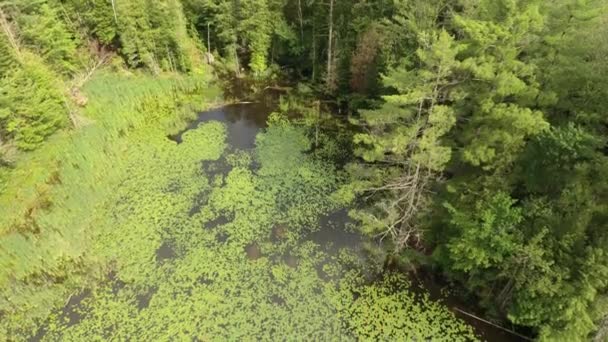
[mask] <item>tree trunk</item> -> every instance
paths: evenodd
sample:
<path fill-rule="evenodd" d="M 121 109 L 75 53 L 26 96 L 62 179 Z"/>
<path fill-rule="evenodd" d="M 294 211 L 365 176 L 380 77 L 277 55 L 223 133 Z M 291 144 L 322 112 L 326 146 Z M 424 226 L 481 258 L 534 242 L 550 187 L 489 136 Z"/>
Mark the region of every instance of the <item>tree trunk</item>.
<path fill-rule="evenodd" d="M 304 44 L 303 19 L 303 17 L 301 4 L 301 0 L 298 0 L 298 13 L 300 28 L 301 42 L 302 48 Z"/>
<path fill-rule="evenodd" d="M 333 14 L 334 0 L 330 0 L 330 6 L 328 22 L 329 31 L 328 34 L 328 40 L 327 63 L 327 77 L 326 81 L 327 89 L 331 89 L 333 81 L 332 72 L 332 53 L 333 45 L 332 47 L 333 39 Z"/>
<path fill-rule="evenodd" d="M 210 24 L 208 21 L 207 26 L 207 47 L 208 51 L 206 52 L 211 53 L 210 42 Z"/>
<path fill-rule="evenodd" d="M 316 29 L 316 25 L 314 20 L 313 18 L 313 22 L 312 45 L 312 54 L 311 58 L 312 62 L 312 77 L 311 81 L 314 82 L 316 78 Z"/>
<path fill-rule="evenodd" d="M 317 115 L 315 129 L 315 149 L 317 149 L 318 148 L 319 132 L 321 118 L 320 103 L 318 100 L 316 104 L 316 109 Z"/>
<path fill-rule="evenodd" d="M 117 14 L 115 4 L 115 0 L 111 0 L 111 1 L 113 12 L 115 24 L 118 24 L 117 19 Z"/>
<path fill-rule="evenodd" d="M 237 50 L 237 46 L 235 45 L 234 53 L 235 57 L 235 72 L 237 77 L 240 77 L 240 67 L 238 55 Z"/>

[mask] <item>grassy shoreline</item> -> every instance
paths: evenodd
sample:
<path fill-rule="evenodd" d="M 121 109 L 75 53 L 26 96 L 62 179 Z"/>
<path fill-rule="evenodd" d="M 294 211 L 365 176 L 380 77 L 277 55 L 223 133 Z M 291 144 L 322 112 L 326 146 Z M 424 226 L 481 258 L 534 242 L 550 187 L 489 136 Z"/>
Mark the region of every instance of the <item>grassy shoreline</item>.
<path fill-rule="evenodd" d="M 39 150 L 20 159 L 12 177 L 19 180 L 0 196 L 2 207 L 0 250 L 2 296 L 0 302 L 0 335 L 21 341 L 35 336 L 44 340 L 243 340 L 310 339 L 337 340 L 386 339 L 390 336 L 405 340 L 435 338 L 459 341 L 475 340 L 473 331 L 442 304 L 410 290 L 411 282 L 401 274 L 385 274 L 380 281 L 370 283 L 367 274 L 378 267 L 359 258 L 349 247 L 331 254 L 307 236 L 321 228 L 320 218 L 343 207 L 331 198 L 341 181 L 331 156 L 342 151 L 328 147 L 321 158 L 309 153 L 312 142 L 305 126 L 295 124 L 279 113 L 271 114 L 267 128 L 258 134 L 254 150 L 234 150 L 228 141 L 226 124 L 208 122 L 184 133 L 180 145 L 166 137 L 182 129 L 198 110 L 216 106 L 218 90 L 207 80 L 178 77 L 159 78 L 100 74 L 83 89 L 90 100 L 83 113 L 90 124 L 74 132 L 61 132 Z M 203 161 L 212 169 L 223 163 L 229 166 L 226 174 L 216 174 L 200 166 Z M 3 206 L 15 192 L 22 196 L 10 206 Z M 283 235 L 273 238 L 276 227 L 282 227 Z M 191 213 L 192 204 L 201 206 L 199 212 Z"/>
<path fill-rule="evenodd" d="M 0 190 L 0 283 L 2 294 L 0 298 L 0 312 L 4 317 L 0 326 L 0 336 L 10 336 L 18 332 L 30 331 L 43 320 L 54 307 L 61 306 L 67 297 L 86 283 L 91 276 L 99 271 L 88 250 L 95 227 L 94 214 L 98 207 L 116 187 L 124 170 L 121 165 L 135 136 L 148 134 L 162 137 L 178 130 L 200 110 L 216 105 L 220 93 L 208 77 L 170 75 L 159 77 L 144 75 L 120 75 L 107 73 L 98 75 L 85 86 L 84 92 L 91 101 L 81 112 L 88 124 L 76 130 L 64 130 L 57 133 L 37 150 L 21 154 L 12 168 L 7 170 L 8 181 Z"/>

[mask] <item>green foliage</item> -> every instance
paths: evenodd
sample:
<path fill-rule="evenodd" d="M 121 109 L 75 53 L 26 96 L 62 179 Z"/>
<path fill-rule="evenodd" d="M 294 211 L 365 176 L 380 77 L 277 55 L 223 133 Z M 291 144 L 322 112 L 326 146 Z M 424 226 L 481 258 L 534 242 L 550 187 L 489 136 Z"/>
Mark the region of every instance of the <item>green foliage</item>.
<path fill-rule="evenodd" d="M 319 229 L 318 217 L 337 207 L 329 196 L 338 184 L 335 167 L 307 152 L 311 144 L 304 129 L 274 114 L 267 129 L 257 136 L 255 151 L 229 152 L 224 124 L 209 121 L 183 134 L 180 145 L 166 138 L 166 133 L 185 118 L 181 112 L 201 86 L 201 80 L 136 77 L 123 79 L 110 74 L 101 74 L 85 87 L 91 101 L 85 112 L 94 122 L 81 131 L 56 137 L 17 165 L 17 170 L 31 169 L 32 175 L 12 174 L 14 181 L 0 199 L 6 202 L 20 189 L 39 188 L 3 214 L 1 250 L 10 252 L 1 255 L 3 294 L 0 310 L 10 315 L 0 323 L 0 333 L 20 341 L 44 330 L 43 340 L 141 339 L 145 340 L 186 339 L 216 340 L 235 339 L 352 339 L 350 324 L 361 319 L 356 308 L 367 304 L 355 300 L 352 292 L 365 284 L 364 267 L 349 250 L 331 255 L 306 238 L 309 232 Z M 438 304 L 421 304 L 404 287 L 396 298 L 403 302 L 392 321 L 405 312 L 413 312 L 411 317 L 403 317 L 404 327 L 411 327 L 413 336 L 420 330 L 428 337 L 466 336 L 470 331 Z M 285 227 L 286 235 L 273 242 L 272 229 L 279 224 Z M 390 318 L 381 316 L 373 327 Z M 372 287 L 382 292 L 382 283 Z"/>
<path fill-rule="evenodd" d="M 238 10 L 244 13 L 255 13 L 255 15 L 248 15 L 239 21 L 239 28 L 243 33 L 243 39 L 248 42 L 248 46 L 251 51 L 249 66 L 255 75 L 259 75 L 267 69 L 267 56 L 270 48 L 272 36 L 272 16 L 278 14 L 270 12 L 268 1 L 263 0 L 244 2 L 242 7 Z"/>
<path fill-rule="evenodd" d="M 451 149 L 442 142 L 456 122 L 454 110 L 447 103 L 454 100 L 448 86 L 459 63 L 456 59 L 459 49 L 450 35 L 444 30 L 420 35 L 421 45 L 416 54 L 419 67 L 408 71 L 407 65 L 394 69 L 384 80 L 385 85 L 395 90 L 396 94 L 384 96 L 385 104 L 378 110 L 362 111 L 360 123 L 366 131 L 354 135 L 355 153 L 367 163 L 375 163 L 370 166 L 382 171 L 361 172 L 360 168 L 352 168 L 355 186 L 350 189 L 361 193 L 366 192 L 377 196 L 376 201 L 366 208 L 350 213 L 361 222 L 363 230 L 370 235 L 391 235 L 399 250 L 413 243 L 417 243 L 423 238 L 419 224 L 427 205 L 429 188 L 434 185 L 436 175 L 442 171 L 451 158 Z"/>
<path fill-rule="evenodd" d="M 270 114 L 268 131 L 256 138 L 256 160 L 260 166 L 259 173 L 264 179 L 263 185 L 272 195 L 275 199 L 279 214 L 282 220 L 292 223 L 297 226 L 308 225 L 312 229 L 317 216 L 328 212 L 335 207 L 328 195 L 336 188 L 338 179 L 335 169 L 332 165 L 324 161 L 309 157 L 307 153 L 311 146 L 311 141 L 306 135 L 305 129 L 289 123 L 285 118 L 278 114 Z"/>
<path fill-rule="evenodd" d="M 64 96 L 61 92 L 61 82 L 57 80 L 57 75 L 47 68 L 38 57 L 23 53 L 20 67 L 6 77 L 0 80 L 0 130 L 1 136 L 15 141 L 16 145 L 21 149 L 30 150 L 40 146 L 44 139 L 66 124 L 67 118 Z"/>
<path fill-rule="evenodd" d="M 606 161 L 602 148 L 605 143 L 605 126 L 601 115 L 604 69 L 600 56 L 608 45 L 603 37 L 606 5 L 602 2 L 568 1 L 555 3 L 505 0 L 489 1 L 433 2 L 422 4 L 403 2 L 380 25 L 386 44 L 383 59 L 391 67 L 384 78 L 385 91 L 384 102 L 379 109 L 359 111 L 359 130 L 354 136 L 355 152 L 365 163 L 348 166 L 352 181 L 335 194 L 336 199 L 361 205 L 363 209 L 351 211 L 351 215 L 360 221 L 365 234 L 384 236 L 389 232 L 398 246 L 404 235 L 392 233 L 398 228 L 407 235 L 424 230 L 432 241 L 424 246 L 436 248 L 434 256 L 450 277 L 462 283 L 476 295 L 489 314 L 540 329 L 540 339 L 577 340 L 586 337 L 593 328 L 593 322 L 605 316 L 592 302 L 606 291 L 606 284 L 594 276 L 605 272 L 605 249 L 597 244 L 604 240 L 606 186 L 604 181 L 590 175 L 605 173 Z M 440 190 L 436 196 L 422 197 L 427 201 L 401 203 L 413 192 L 411 184 L 427 184 L 412 176 L 425 169 L 433 173 L 432 188 Z M 445 171 L 448 176 L 444 188 L 434 181 Z M 412 216 L 413 209 L 423 208 L 418 216 Z"/>
<path fill-rule="evenodd" d="M 522 169 L 521 174 L 524 178 L 524 182 L 528 191 L 532 193 L 552 195 L 560 192 L 567 184 L 569 180 L 586 171 L 583 165 L 594 159 L 596 149 L 600 148 L 600 141 L 587 132 L 571 124 L 565 127 L 556 127 L 535 138 L 528 146 L 522 157 L 521 165 Z"/>
<path fill-rule="evenodd" d="M 516 202 L 504 193 L 498 193 L 488 200 L 476 202 L 475 210 L 471 212 L 460 212 L 448 204 L 447 208 L 451 215 L 451 225 L 458 231 L 453 239 L 447 246 L 453 262 L 452 268 L 468 272 L 472 271 L 479 272 L 483 269 L 496 267 L 505 263 L 505 259 L 515 254 L 516 250 L 523 242 L 523 236 L 517 228 L 523 219 L 521 209 L 512 205 Z"/>
<path fill-rule="evenodd" d="M 366 341 L 411 340 L 466 341 L 477 340 L 471 328 L 453 319 L 455 315 L 439 304 L 433 302 L 425 295 L 418 296 L 411 292 L 408 280 L 402 275 L 389 273 L 384 276 L 381 281 L 356 290 L 361 295 L 346 309 L 351 318 L 348 323 L 357 339 Z M 428 325 L 431 321 L 440 323 Z"/>
<path fill-rule="evenodd" d="M 128 65 L 133 67 L 145 66 L 157 73 L 160 69 L 175 71 L 185 71 L 189 70 L 188 62 L 179 49 L 181 48 L 177 39 L 178 30 L 184 30 L 183 15 L 179 3 L 175 1 L 154 2 L 142 0 L 117 3 L 116 10 L 121 15 L 117 18 L 122 46 L 121 52 L 126 58 Z"/>
<path fill-rule="evenodd" d="M 116 23 L 112 6 L 112 2 L 101 0 L 70 0 L 63 4 L 64 8 L 69 9 L 70 16 L 72 20 L 78 19 L 78 22 L 82 23 L 84 29 L 86 29 L 90 37 L 98 40 L 101 44 L 108 45 L 115 43 L 119 36 L 119 28 Z"/>
<path fill-rule="evenodd" d="M 101 262 L 100 256 L 106 255 L 93 248 L 93 243 L 113 215 L 100 210 L 100 206 L 114 194 L 126 172 L 139 169 L 140 165 L 126 163 L 130 154 L 137 156 L 140 152 L 128 146 L 148 146 L 150 164 L 156 163 L 153 148 L 166 144 L 165 136 L 177 121 L 183 123 L 185 117 L 178 108 L 166 113 L 164 109 L 146 106 L 146 111 L 138 111 L 146 97 L 175 99 L 178 103 L 187 104 L 186 97 L 200 101 L 198 90 L 205 82 L 195 78 L 181 79 L 154 79 L 150 77 L 134 77 L 127 79 L 111 75 L 101 75 L 87 85 L 87 94 L 91 100 L 85 112 L 92 123 L 75 132 L 61 132 L 34 151 L 19 156 L 11 169 L 6 169 L 7 183 L 3 186 L 0 201 L 0 282 L 2 290 L 0 309 L 5 314 L 0 324 L 0 336 L 16 337 L 33 336 L 53 309 L 62 307 L 68 298 L 101 278 L 110 265 Z M 143 243 L 146 239 L 132 235 L 134 244 Z M 131 250 L 121 245 L 116 250 L 129 255 Z M 172 98 L 171 88 L 181 95 Z M 159 118 L 165 115 L 164 120 L 150 118 Z"/>
<path fill-rule="evenodd" d="M 402 67 L 391 72 L 385 79 L 385 85 L 397 90 L 399 94 L 384 96 L 385 103 L 381 109 L 376 111 L 362 111 L 362 118 L 370 128 L 369 133 L 355 135 L 354 140 L 355 144 L 368 145 L 368 149 L 360 149 L 356 152 L 366 161 L 389 161 L 394 164 L 400 164 L 409 161 L 422 164 L 424 168 L 440 171 L 450 158 L 450 150 L 439 145 L 441 137 L 450 131 L 455 122 L 453 110 L 438 103 L 438 97 L 445 96 L 448 101 L 450 96 L 439 91 L 445 83 L 449 83 L 452 71 L 458 64 L 454 56 L 459 52 L 453 45 L 453 39 L 447 32 L 443 31 L 431 38 L 427 46 L 416 51 L 422 67 L 411 70 Z M 427 108 L 426 99 L 431 100 Z M 414 146 L 413 151 L 410 146 Z"/>
<path fill-rule="evenodd" d="M 198 28 L 201 37 L 207 37 L 207 33 L 211 39 L 212 49 L 222 53 L 224 60 L 236 74 L 240 74 L 242 67 L 248 66 L 255 77 L 266 76 L 270 63 L 269 59 L 272 47 L 278 42 L 288 42 L 293 40 L 294 33 L 284 20 L 283 9 L 286 3 L 285 1 L 261 0 L 238 2 L 227 0 L 188 0 L 183 2 L 187 15 Z"/>
<path fill-rule="evenodd" d="M 10 74 L 16 63 L 16 59 L 12 48 L 9 43 L 8 39 L 3 32 L 0 36 L 0 78 L 3 78 Z"/>
<path fill-rule="evenodd" d="M 597 201 L 606 190 L 605 182 L 592 181 L 594 174 L 603 173 L 606 166 L 605 158 L 596 155 L 597 141 L 592 136 L 573 126 L 553 129 L 538 136 L 526 149 L 518 176 L 528 193 L 524 203 L 518 203 L 505 194 L 499 193 L 478 201 L 472 207 L 463 202 L 446 205 L 450 214 L 450 230 L 445 231 L 451 238 L 435 252 L 441 259 L 447 256 L 450 261 L 442 261 L 448 268 L 467 274 L 462 279 L 472 291 L 478 293 L 487 306 L 497 312 L 506 313 L 511 320 L 520 324 L 541 327 L 541 340 L 570 340 L 585 336 L 594 328 L 593 322 L 602 316 L 594 312 L 594 299 L 606 284 L 603 277 L 607 270 L 603 244 L 606 238 L 602 228 L 605 224 L 601 213 L 605 211 L 605 205 Z"/>
<path fill-rule="evenodd" d="M 514 160 L 523 147 L 527 137 L 536 135 L 549 127 L 541 112 L 528 107 L 539 94 L 539 84 L 536 78 L 535 65 L 521 58 L 518 49 L 523 42 L 534 41 L 543 26 L 543 17 L 540 15 L 537 2 L 500 1 L 487 3 L 482 1 L 482 6 L 470 9 L 474 13 L 467 16 L 454 16 L 455 27 L 464 35 L 463 42 L 466 48 L 460 56 L 462 60 L 462 71 L 468 74 L 471 80 L 462 85 L 469 98 L 462 102 L 467 118 L 467 123 L 457 140 L 464 145 L 462 157 L 464 161 L 488 170 L 504 167 Z"/>
<path fill-rule="evenodd" d="M 406 260 L 423 249 L 449 278 L 474 293 L 489 317 L 532 327 L 542 340 L 583 340 L 608 317 L 605 299 L 608 288 L 607 182 L 600 176 L 608 172 L 605 147 L 608 67 L 608 8 L 604 0 L 513 0 L 349 1 L 235 0 L 15 0 L 2 3 L 0 21 L 0 336 L 31 337 L 44 325 L 49 340 L 118 339 L 262 339 L 299 337 L 306 339 L 388 339 L 469 337 L 445 312 L 421 296 L 413 296 L 399 276 L 368 285 L 357 271 L 363 268 L 348 251 L 328 255 L 305 237 L 320 228 L 319 217 L 341 208 L 347 209 L 366 235 L 393 238 L 384 248 L 415 247 L 394 258 Z M 218 88 L 210 87 L 203 52 L 215 54 L 218 74 L 235 74 L 236 86 L 262 92 L 282 85 L 279 72 L 309 84 L 280 114 L 274 114 L 252 150 L 236 151 L 227 144 L 228 132 L 220 122 L 207 123 L 184 134 L 179 145 L 166 138 L 180 132 L 186 120 L 217 97 Z M 76 306 L 86 312 L 75 325 L 60 308 L 85 288 L 89 296 Z M 111 59 L 114 68 L 144 68 L 159 76 L 154 79 L 121 69 L 122 77 L 97 71 Z M 348 123 L 327 113 L 327 103 L 348 115 Z M 301 121 L 286 120 L 294 111 L 303 115 Z M 445 319 L 449 332 L 436 328 Z M 139 307 L 142 298 L 150 299 L 147 307 Z M 175 77 L 177 71 L 198 76 Z M 250 70 L 254 78 L 242 78 Z"/>
<path fill-rule="evenodd" d="M 196 41 L 197 37 L 193 37 L 189 31 L 189 24 L 186 20 L 181 1 L 175 0 L 152 1 L 146 0 L 133 0 L 112 2 L 95 0 L 91 1 L 71 0 L 66 3 L 70 9 L 68 13 L 74 22 L 83 23 L 83 29 L 93 36 L 102 44 L 108 46 L 116 46 L 130 67 L 145 67 L 156 73 L 162 71 L 203 72 L 203 63 L 200 45 Z"/>
<path fill-rule="evenodd" d="M 29 9 L 31 12 L 26 15 L 19 16 L 18 20 L 21 27 L 21 36 L 24 46 L 35 52 L 44 59 L 46 63 L 58 73 L 70 74 L 76 71 L 76 64 L 77 56 L 76 49 L 77 45 L 72 33 L 68 29 L 67 25 L 61 20 L 57 9 L 46 3 L 43 4 L 34 9 Z"/>
<path fill-rule="evenodd" d="M 544 39 L 546 44 L 542 45 L 536 61 L 541 67 L 543 72 L 538 75 L 546 85 L 542 104 L 550 112 L 553 122 L 564 124 L 573 120 L 585 125 L 591 131 L 605 132 L 600 122 L 605 122 L 605 116 L 600 115 L 605 107 L 606 92 L 608 88 L 606 82 L 608 69 L 605 62 L 608 46 L 606 30 L 608 17 L 606 3 L 602 1 L 573 1 L 566 0 L 553 3 L 544 3 L 542 10 L 547 12 L 547 27 Z"/>
<path fill-rule="evenodd" d="M 218 142 L 222 142 L 226 133 L 224 128 L 220 123 L 214 122 L 204 126 L 204 129 L 197 129 L 188 131 L 182 135 L 182 144 L 180 147 L 183 151 L 182 153 L 195 160 L 217 160 L 222 153 L 224 147 Z"/>

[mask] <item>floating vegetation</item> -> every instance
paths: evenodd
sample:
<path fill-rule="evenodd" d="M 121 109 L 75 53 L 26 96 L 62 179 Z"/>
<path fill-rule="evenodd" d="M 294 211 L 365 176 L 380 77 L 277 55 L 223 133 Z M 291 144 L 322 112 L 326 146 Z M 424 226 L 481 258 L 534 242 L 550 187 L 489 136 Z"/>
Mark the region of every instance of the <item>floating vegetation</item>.
<path fill-rule="evenodd" d="M 64 285 L 52 284 L 61 288 L 47 314 L 40 313 L 31 330 L 14 328 L 13 321 L 2 322 L 3 329 L 15 339 L 24 339 L 40 332 L 36 338 L 49 341 L 144 340 L 286 340 L 429 339 L 461 340 L 474 339 L 471 330 L 444 307 L 408 290 L 408 280 L 389 275 L 378 283 L 369 281 L 369 267 L 354 246 L 335 244 L 341 248 L 322 248 L 332 234 L 310 235 L 324 229 L 328 220 L 322 218 L 343 208 L 330 198 L 340 182 L 334 165 L 309 153 L 311 143 L 304 128 L 293 124 L 278 114 L 271 115 L 268 127 L 260 130 L 251 148 L 239 150 L 232 148 L 229 124 L 218 121 L 203 122 L 182 134 L 179 144 L 167 138 L 166 112 L 153 121 L 134 124 L 130 133 L 120 137 L 109 135 L 108 153 L 101 170 L 85 169 L 79 172 L 96 172 L 97 187 L 107 188 L 79 219 L 88 224 L 70 233 L 82 235 L 84 247 L 70 259 L 72 263 L 81 263 L 82 276 L 67 275 L 69 281 Z M 112 276 L 93 277 L 87 274 L 111 271 Z M 60 302 L 61 294 L 68 298 L 70 290 L 75 292 L 64 306 Z M 331 230 L 342 229 L 333 220 Z M 43 231 L 49 228 L 41 221 Z"/>

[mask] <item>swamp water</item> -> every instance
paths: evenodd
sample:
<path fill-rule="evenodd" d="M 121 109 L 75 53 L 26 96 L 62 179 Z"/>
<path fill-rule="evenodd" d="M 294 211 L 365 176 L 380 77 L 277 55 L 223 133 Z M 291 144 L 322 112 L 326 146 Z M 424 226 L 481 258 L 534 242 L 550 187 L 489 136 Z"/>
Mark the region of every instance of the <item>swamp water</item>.
<path fill-rule="evenodd" d="M 367 259 L 363 250 L 364 239 L 351 228 L 346 210 L 332 200 L 330 195 L 340 184 L 334 165 L 317 159 L 310 152 L 311 143 L 304 130 L 278 117 L 269 119 L 267 107 L 249 104 L 228 106 L 204 112 L 184 131 L 172 137 L 150 142 L 146 138 L 133 148 L 129 174 L 100 214 L 113 219 L 93 246 L 115 266 L 104 282 L 84 291 L 48 322 L 37 340 L 184 340 L 188 341 L 227 340 L 329 340 L 384 339 L 395 335 L 402 340 L 433 339 L 454 341 L 475 339 L 473 331 L 442 305 L 411 289 L 411 282 L 402 275 L 390 275 L 378 284 L 370 284 L 370 275 L 381 274 L 381 265 Z"/>

